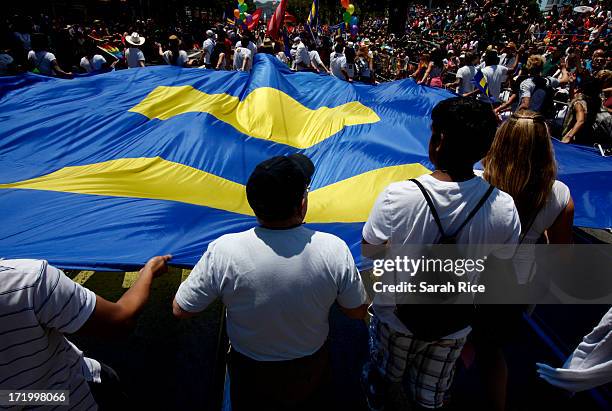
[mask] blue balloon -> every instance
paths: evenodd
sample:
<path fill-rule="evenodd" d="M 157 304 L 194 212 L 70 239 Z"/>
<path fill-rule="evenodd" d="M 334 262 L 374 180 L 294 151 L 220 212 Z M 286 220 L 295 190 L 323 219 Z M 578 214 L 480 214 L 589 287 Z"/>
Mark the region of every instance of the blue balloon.
<path fill-rule="evenodd" d="M 357 16 L 352 16 L 349 23 L 350 23 L 351 26 L 354 26 L 358 24 L 359 20 Z"/>

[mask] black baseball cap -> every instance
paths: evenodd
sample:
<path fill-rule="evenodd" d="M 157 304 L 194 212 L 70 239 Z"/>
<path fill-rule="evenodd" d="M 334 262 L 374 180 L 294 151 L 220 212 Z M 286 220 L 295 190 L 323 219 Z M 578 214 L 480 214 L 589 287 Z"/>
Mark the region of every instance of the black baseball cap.
<path fill-rule="evenodd" d="M 283 220 L 292 216 L 300 205 L 306 190 L 309 186 L 315 167 L 311 160 L 303 154 L 293 154 L 288 156 L 276 156 L 264 161 L 257 166 L 250 176 L 246 186 L 247 200 L 257 217 L 271 221 Z"/>

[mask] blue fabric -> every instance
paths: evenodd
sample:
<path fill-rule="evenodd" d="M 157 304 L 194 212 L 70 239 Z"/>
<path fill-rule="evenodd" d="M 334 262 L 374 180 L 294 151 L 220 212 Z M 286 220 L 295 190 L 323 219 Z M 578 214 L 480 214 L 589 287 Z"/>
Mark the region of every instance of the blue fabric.
<path fill-rule="evenodd" d="M 45 175 L 69 166 L 92 164 L 115 159 L 156 156 L 205 171 L 244 185 L 255 165 L 273 155 L 301 152 L 312 158 L 317 168 L 311 189 L 317 189 L 365 172 L 389 166 L 416 163 L 432 169 L 427 150 L 430 133 L 430 113 L 436 103 L 453 95 L 447 91 L 418 86 L 411 80 L 394 81 L 377 86 L 353 85 L 326 75 L 293 72 L 273 57 L 257 54 L 252 73 L 190 69 L 162 66 L 118 71 L 66 80 L 28 74 L 22 76 L 0 78 L 0 184 L 21 181 Z M 205 207 L 171 201 L 89 195 L 38 190 L 0 189 L 0 258 L 43 258 L 62 267 L 85 269 L 127 269 L 143 263 L 152 255 L 172 252 L 174 264 L 193 266 L 209 242 L 223 234 L 248 229 L 256 224 L 253 217 Z M 248 136 L 211 115 L 200 113 L 185 113 L 163 121 L 128 111 L 158 86 L 179 86 L 188 85 L 207 93 L 225 93 L 243 99 L 256 88 L 269 87 L 281 90 L 308 108 L 335 107 L 357 100 L 377 113 L 380 122 L 346 127 L 331 137 L 307 149 L 301 149 Z M 560 179 L 570 186 L 576 205 L 576 226 L 612 227 L 611 160 L 598 155 L 594 149 L 555 144 Z M 346 240 L 358 261 L 362 223 L 330 223 L 313 225 L 317 229 L 333 233 Z"/>

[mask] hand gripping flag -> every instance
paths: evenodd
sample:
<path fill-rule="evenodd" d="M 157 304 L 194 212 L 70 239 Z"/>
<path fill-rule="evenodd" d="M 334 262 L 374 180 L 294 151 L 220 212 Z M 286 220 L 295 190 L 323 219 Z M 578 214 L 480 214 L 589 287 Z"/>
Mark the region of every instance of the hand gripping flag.
<path fill-rule="evenodd" d="M 486 77 L 480 69 L 478 69 L 472 81 L 475 86 L 487 97 L 491 100 L 490 90 L 489 92 L 488 82 Z"/>
<path fill-rule="evenodd" d="M 329 76 L 293 72 L 272 56 L 256 54 L 251 73 L 192 69 L 164 66 L 119 71 L 68 80 L 32 75 L 0 78 L 0 257 L 46 259 L 60 267 L 80 269 L 129 269 L 145 262 L 152 255 L 172 252 L 175 265 L 194 266 L 209 242 L 224 234 L 246 230 L 257 224 L 246 198 L 245 185 L 256 164 L 272 156 L 299 152 L 311 157 L 316 166 L 309 196 L 308 226 L 341 236 L 359 259 L 361 229 L 377 196 L 388 184 L 430 172 L 434 168 L 428 159 L 431 111 L 436 103 L 453 95 L 444 90 L 418 86 L 409 79 L 374 86 L 353 85 Z M 569 185 L 576 204 L 576 225 L 607 228 L 612 225 L 610 210 L 612 163 L 588 148 L 556 144 L 560 179 Z"/>

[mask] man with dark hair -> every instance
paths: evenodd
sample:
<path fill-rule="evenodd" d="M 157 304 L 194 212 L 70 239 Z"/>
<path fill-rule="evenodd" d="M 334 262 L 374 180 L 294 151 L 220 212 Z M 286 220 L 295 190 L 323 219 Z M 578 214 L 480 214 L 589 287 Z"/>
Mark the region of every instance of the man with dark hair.
<path fill-rule="evenodd" d="M 327 391 L 330 374 L 327 339 L 329 330 L 328 317 L 332 303 L 337 302 L 344 313 L 355 320 L 365 318 L 367 296 L 348 247 L 342 240 L 330 234 L 313 231 L 303 226 L 308 204 L 308 192 L 314 169 L 313 163 L 301 154 L 274 157 L 259 164 L 249 178 L 246 189 L 247 199 L 257 218 L 259 226 L 244 232 L 226 235 L 212 242 L 186 281 L 180 286 L 173 303 L 173 314 L 180 318 L 190 317 L 203 310 L 216 298 L 221 298 L 227 309 L 227 330 L 231 345 L 229 364 L 232 409 L 237 411 L 254 409 L 293 410 L 329 409 L 330 400 Z"/>
<path fill-rule="evenodd" d="M 429 145 L 429 157 L 435 168 L 433 173 L 411 180 L 392 183 L 379 196 L 363 229 L 363 243 L 367 245 L 422 245 L 439 243 L 443 237 L 452 236 L 457 245 L 474 244 L 475 254 L 481 256 L 493 254 L 497 257 L 507 259 L 513 255 L 513 247 L 501 247 L 502 244 L 517 244 L 520 231 L 520 220 L 511 196 L 491 186 L 484 180 L 474 174 L 473 167 L 487 152 L 494 137 L 497 123 L 490 104 L 463 97 L 456 97 L 438 103 L 432 111 L 432 134 Z M 403 392 L 403 384 L 407 384 L 409 397 L 417 406 L 427 408 L 442 408 L 452 381 L 455 363 L 470 331 L 471 313 L 466 311 L 470 306 L 415 305 L 401 307 L 377 294 L 372 307 L 373 317 L 370 323 L 371 359 L 365 366 L 363 375 L 370 407 L 376 409 L 389 405 L 391 393 Z M 420 332 L 424 326 L 436 332 L 436 337 Z"/>

